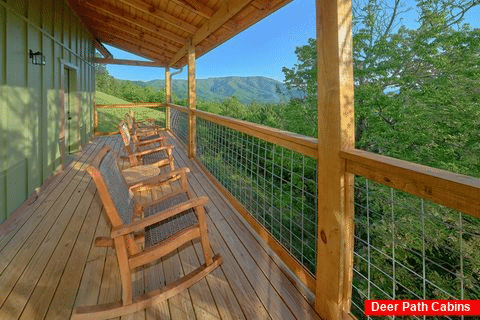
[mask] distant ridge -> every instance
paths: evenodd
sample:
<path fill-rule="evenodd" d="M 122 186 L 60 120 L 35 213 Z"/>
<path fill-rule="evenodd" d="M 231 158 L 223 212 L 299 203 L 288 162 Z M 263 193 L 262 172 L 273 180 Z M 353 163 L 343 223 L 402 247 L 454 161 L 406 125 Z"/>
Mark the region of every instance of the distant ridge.
<path fill-rule="evenodd" d="M 289 100 L 293 97 L 300 95 L 297 93 L 290 93 L 282 82 L 269 78 L 260 76 L 244 77 L 224 77 L 201 79 L 197 79 L 197 99 L 207 101 L 222 101 L 227 97 L 236 96 L 243 104 L 249 104 L 253 102 L 272 103 L 284 102 Z M 177 79 L 172 79 L 172 90 L 176 96 L 182 99 L 187 98 L 187 80 Z M 165 80 L 160 80 L 142 81 L 132 81 L 133 84 L 144 86 L 151 86 L 157 89 L 163 89 L 165 85 Z"/>

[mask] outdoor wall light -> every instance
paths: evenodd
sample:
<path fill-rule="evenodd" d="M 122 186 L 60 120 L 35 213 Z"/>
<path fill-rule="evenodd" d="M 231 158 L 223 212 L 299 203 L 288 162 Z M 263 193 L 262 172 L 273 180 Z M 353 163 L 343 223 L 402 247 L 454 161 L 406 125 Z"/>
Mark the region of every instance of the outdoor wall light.
<path fill-rule="evenodd" d="M 32 61 L 32 64 L 37 65 L 45 65 L 46 63 L 45 56 L 39 51 L 38 51 L 34 53 L 31 49 L 29 52 L 29 56 Z"/>

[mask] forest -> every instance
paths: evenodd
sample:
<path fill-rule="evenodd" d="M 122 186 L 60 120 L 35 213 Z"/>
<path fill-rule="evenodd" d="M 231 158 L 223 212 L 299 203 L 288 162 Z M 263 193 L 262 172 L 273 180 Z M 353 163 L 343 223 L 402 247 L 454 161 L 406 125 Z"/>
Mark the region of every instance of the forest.
<path fill-rule="evenodd" d="M 480 28 L 465 21 L 466 14 L 480 11 L 480 0 L 356 0 L 353 12 L 353 45 L 355 97 L 356 148 L 466 175 L 480 177 Z M 358 318 L 363 318 L 363 299 L 480 299 L 480 220 L 453 210 L 357 177 L 355 181 L 355 241 L 353 302 L 352 311 Z M 199 153 L 200 159 L 233 194 L 314 274 L 315 270 L 315 228 L 316 188 L 315 184 L 316 166 L 312 159 L 294 154 L 253 138 L 247 138 L 204 121 L 200 123 L 197 139 L 205 146 Z M 310 38 L 307 43 L 296 48 L 297 63 L 292 67 L 283 67 L 286 88 L 304 93 L 301 97 L 277 104 L 253 103 L 244 106 L 234 95 L 221 102 L 197 101 L 198 109 L 314 137 L 317 133 L 316 40 Z M 127 83 L 120 85 L 100 65 L 97 77 L 97 89 L 132 102 L 164 102 L 164 92 Z M 418 16 L 415 25 L 405 23 L 407 15 Z M 186 100 L 174 99 L 177 104 L 186 105 Z M 279 212 L 270 208 L 282 208 Z"/>

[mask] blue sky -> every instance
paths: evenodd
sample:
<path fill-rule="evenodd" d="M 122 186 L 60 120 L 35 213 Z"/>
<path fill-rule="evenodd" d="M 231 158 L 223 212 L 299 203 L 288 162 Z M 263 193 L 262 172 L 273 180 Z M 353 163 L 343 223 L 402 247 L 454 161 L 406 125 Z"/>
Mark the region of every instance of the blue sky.
<path fill-rule="evenodd" d="M 307 43 L 307 38 L 315 38 L 315 0 L 295 0 L 238 35 L 197 59 L 196 64 L 196 75 L 197 79 L 213 77 L 236 76 L 263 76 L 283 81 L 284 77 L 281 70 L 283 66 L 292 67 L 296 60 L 294 51 L 296 47 Z M 111 75 L 118 79 L 139 80 L 146 81 L 156 79 L 164 79 L 164 68 L 155 68 L 124 66 L 108 65 L 108 70 Z M 119 50 L 106 45 L 115 58 L 122 59 L 139 59 L 132 55 L 128 55 Z M 174 77 L 176 79 L 186 79 L 187 75 L 185 67 L 184 72 Z"/>
<path fill-rule="evenodd" d="M 307 43 L 308 38 L 315 38 L 315 0 L 295 0 L 238 35 L 197 59 L 196 64 L 196 77 L 200 79 L 214 77 L 237 76 L 264 76 L 280 81 L 284 81 L 284 76 L 281 70 L 284 66 L 289 68 L 293 67 L 296 62 L 295 48 Z M 109 65 L 107 67 L 110 74 L 116 78 L 122 79 L 146 81 L 156 79 L 164 79 L 165 72 L 163 68 L 155 68 Z M 469 22 L 475 27 L 480 27 L 480 5 L 470 10 L 465 20 Z M 122 59 L 142 59 L 138 57 L 106 45 L 115 58 Z M 415 25 L 416 13 L 413 8 L 404 17 L 403 23 L 410 27 Z M 187 79 L 186 67 L 184 71 L 180 75 L 176 75 L 174 79 Z M 406 0 L 406 7 L 415 8 L 415 0 Z"/>

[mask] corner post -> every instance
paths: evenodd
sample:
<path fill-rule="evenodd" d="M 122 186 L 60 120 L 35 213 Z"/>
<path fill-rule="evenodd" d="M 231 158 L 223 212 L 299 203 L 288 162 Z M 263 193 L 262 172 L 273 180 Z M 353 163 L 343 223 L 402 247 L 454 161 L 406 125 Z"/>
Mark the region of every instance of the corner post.
<path fill-rule="evenodd" d="M 170 115 L 171 93 L 171 76 L 170 69 L 168 66 L 165 70 L 165 96 L 166 100 L 165 119 L 165 127 L 167 130 L 171 130 Z"/>
<path fill-rule="evenodd" d="M 343 149 L 354 148 L 354 96 L 352 42 L 352 0 L 316 0 L 317 39 L 318 120 L 318 216 L 315 309 L 323 319 L 344 319 L 350 314 L 353 259 L 353 229 L 354 225 L 353 188 L 353 176 L 345 171 L 345 161 L 340 158 L 339 151 Z"/>
<path fill-rule="evenodd" d="M 189 124 L 189 132 L 188 151 L 188 155 L 190 159 L 196 157 L 196 117 L 193 112 L 196 108 L 196 90 L 195 67 L 195 47 L 193 44 L 191 39 L 189 39 L 187 44 L 188 50 L 187 54 L 188 58 L 188 106 L 189 110 L 188 114 Z"/>
<path fill-rule="evenodd" d="M 94 135 L 95 136 L 98 131 L 98 111 L 96 103 L 94 103 L 94 125 L 93 129 Z"/>

